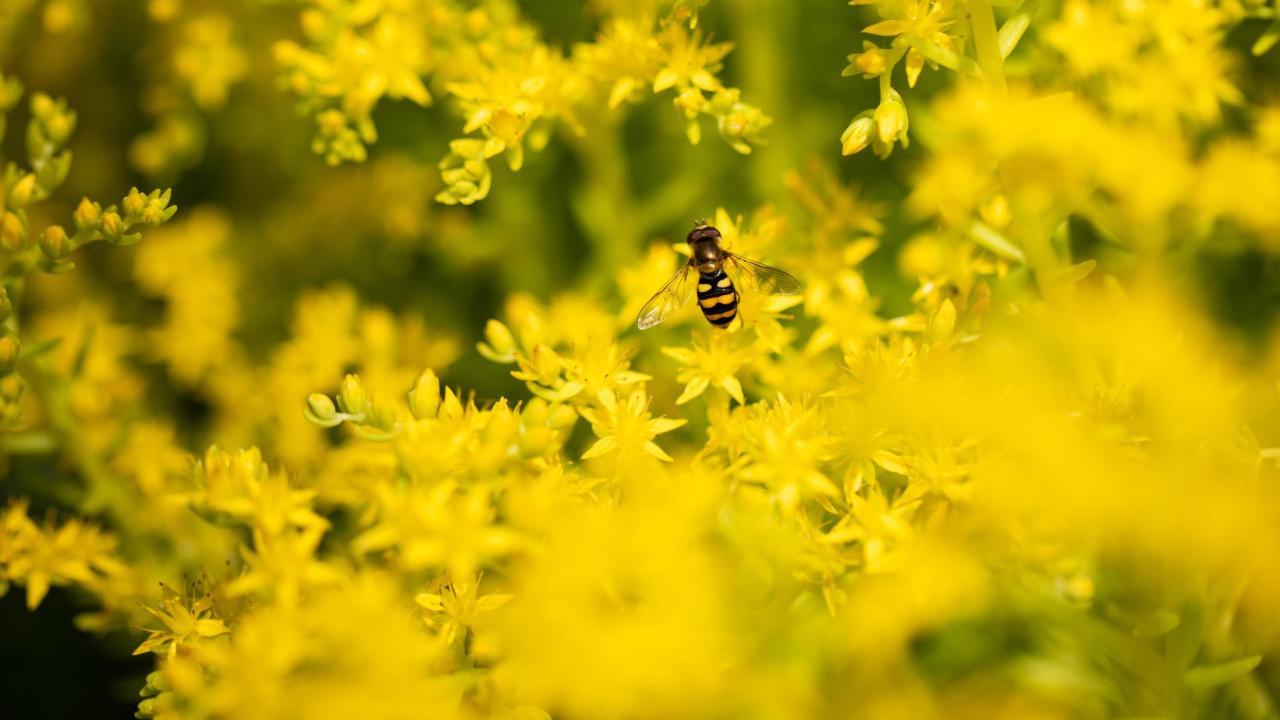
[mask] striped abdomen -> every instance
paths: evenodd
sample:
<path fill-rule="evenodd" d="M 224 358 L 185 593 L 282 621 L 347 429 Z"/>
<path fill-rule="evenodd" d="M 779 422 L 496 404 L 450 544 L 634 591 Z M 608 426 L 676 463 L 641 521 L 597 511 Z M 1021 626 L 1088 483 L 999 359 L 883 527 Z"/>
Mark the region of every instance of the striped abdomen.
<path fill-rule="evenodd" d="M 708 321 L 718 327 L 727 327 L 737 315 L 738 294 L 731 280 L 721 267 L 713 273 L 701 273 L 697 289 L 697 296 L 700 308 Z"/>

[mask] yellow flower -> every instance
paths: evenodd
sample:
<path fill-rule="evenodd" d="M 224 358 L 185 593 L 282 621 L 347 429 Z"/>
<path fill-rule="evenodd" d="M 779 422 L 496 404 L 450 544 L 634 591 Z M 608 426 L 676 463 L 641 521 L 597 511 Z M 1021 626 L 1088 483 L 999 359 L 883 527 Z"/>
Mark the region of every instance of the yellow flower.
<path fill-rule="evenodd" d="M 713 385 L 724 390 L 740 404 L 745 402 L 742 386 L 735 374 L 758 355 L 754 346 L 742 346 L 736 335 L 717 330 L 703 330 L 694 334 L 693 348 L 675 347 L 663 347 L 662 352 L 676 360 L 684 366 L 677 376 L 676 381 L 686 383 L 684 390 L 676 401 L 679 406 L 701 395 L 709 387 Z"/>
<path fill-rule="evenodd" d="M 865 493 L 851 496 L 849 511 L 822 538 L 822 542 L 839 545 L 856 542 L 861 552 L 861 563 L 866 573 L 877 574 L 891 571 L 897 568 L 900 561 L 897 555 L 902 545 L 914 536 L 915 531 L 911 522 L 921 503 L 924 488 L 912 485 L 889 500 L 880 485 L 874 482 L 868 484 Z"/>
<path fill-rule="evenodd" d="M 215 447 L 210 448 L 195 469 L 195 478 L 200 487 L 191 495 L 192 506 L 201 511 L 225 515 L 244 522 L 270 536 L 278 535 L 288 527 L 313 528 L 323 532 L 329 523 L 311 509 L 316 491 L 293 489 L 282 472 L 272 474 L 262 460 L 260 450 L 253 448 L 232 453 Z"/>
<path fill-rule="evenodd" d="M 604 388 L 597 393 L 600 408 L 581 408 L 580 413 L 591 423 L 593 431 L 599 439 L 583 455 L 583 460 L 617 452 L 622 463 L 636 458 L 639 453 L 645 453 L 660 460 L 671 462 L 672 458 L 653 441 L 656 436 L 683 426 L 688 421 L 681 419 L 672 419 L 664 417 L 652 418 L 648 411 L 649 400 L 643 388 L 636 387 L 621 403 L 612 389 Z"/>
<path fill-rule="evenodd" d="M 257 528 L 253 529 L 253 549 L 241 546 L 241 552 L 247 565 L 246 571 L 227 584 L 227 594 L 232 597 L 259 594 L 270 598 L 283 607 L 293 607 L 297 605 L 304 591 L 341 582 L 343 574 L 338 568 L 315 556 L 325 531 L 315 526 L 300 530 L 289 530 L 277 535 L 267 535 Z"/>
<path fill-rule="evenodd" d="M 659 69 L 653 80 L 653 91 L 657 93 L 674 87 L 683 88 L 691 86 L 703 91 L 715 93 L 723 87 L 716 76 L 723 59 L 733 48 L 729 43 L 703 44 L 700 33 L 689 31 L 686 27 L 676 24 L 669 24 L 661 34 L 659 42 L 662 48 Z"/>
<path fill-rule="evenodd" d="M 779 398 L 776 403 L 752 405 L 753 412 L 744 418 L 744 444 L 739 450 L 747 460 L 738 475 L 742 480 L 764 486 L 785 510 L 796 509 L 804 499 L 815 499 L 827 504 L 840 496 L 840 490 L 826 473 L 826 464 L 833 456 L 832 439 L 823 426 L 825 418 L 816 406 Z"/>
<path fill-rule="evenodd" d="M 956 4 L 951 0 L 880 0 L 876 3 L 877 11 L 886 19 L 867 27 L 863 31 L 869 34 L 888 37 L 902 36 L 910 43 L 919 43 L 949 51 L 955 43 L 946 30 L 954 21 L 952 17 Z"/>
<path fill-rule="evenodd" d="M 452 482 L 443 481 L 432 487 L 417 486 L 406 489 L 395 489 L 384 486 L 378 488 L 379 509 L 376 524 L 356 537 L 351 548 L 359 555 L 380 551 L 394 551 L 394 556 L 404 568 L 414 570 L 430 567 L 444 568 L 454 577 L 471 577 L 484 565 L 512 554 L 521 547 L 521 538 L 515 531 L 497 522 L 491 494 L 486 487 L 476 486 L 464 490 Z"/>
<path fill-rule="evenodd" d="M 56 527 L 51 520 L 42 528 L 29 519 L 26 502 L 12 502 L 0 517 L 0 582 L 16 581 L 26 585 L 26 602 L 29 609 L 37 608 L 52 585 L 66 585 L 74 583 L 91 588 L 96 587 L 105 575 L 122 573 L 125 569 L 115 557 L 115 539 L 75 519 Z"/>
<path fill-rule="evenodd" d="M 480 576 L 470 580 L 455 580 L 445 575 L 436 583 L 435 591 L 418 594 L 414 601 L 420 606 L 424 622 L 431 628 L 437 631 L 446 645 L 451 645 L 486 615 L 493 613 L 509 601 L 514 596 L 502 593 L 479 594 Z"/>
<path fill-rule="evenodd" d="M 183 596 L 166 585 L 162 585 L 163 597 L 158 610 L 146 605 L 143 609 L 164 624 L 164 629 L 141 628 L 151 634 L 134 650 L 133 655 L 147 653 L 164 654 L 171 658 L 179 653 L 197 651 L 202 640 L 226 634 L 230 631 L 222 620 L 214 616 L 212 598 L 207 594 L 197 599 Z"/>

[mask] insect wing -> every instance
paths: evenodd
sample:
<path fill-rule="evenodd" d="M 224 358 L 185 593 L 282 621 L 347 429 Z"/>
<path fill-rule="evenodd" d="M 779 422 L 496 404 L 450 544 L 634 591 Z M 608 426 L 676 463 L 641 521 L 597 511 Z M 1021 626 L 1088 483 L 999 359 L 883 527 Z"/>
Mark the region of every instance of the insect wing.
<path fill-rule="evenodd" d="M 684 264 L 641 309 L 637 317 L 637 327 L 642 330 L 652 327 L 666 320 L 670 315 L 688 302 L 693 294 L 694 283 L 690 281 L 693 276 L 692 264 Z"/>
<path fill-rule="evenodd" d="M 765 294 L 778 295 L 794 295 L 800 291 L 800 283 L 795 277 L 780 269 L 757 262 L 731 252 L 726 251 L 726 256 L 734 265 L 739 275 L 751 289 Z"/>

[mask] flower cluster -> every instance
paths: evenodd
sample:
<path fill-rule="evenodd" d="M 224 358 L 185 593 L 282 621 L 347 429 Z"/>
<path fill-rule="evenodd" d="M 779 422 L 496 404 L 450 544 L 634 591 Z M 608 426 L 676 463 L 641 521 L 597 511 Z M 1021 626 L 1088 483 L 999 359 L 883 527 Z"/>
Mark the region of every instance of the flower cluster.
<path fill-rule="evenodd" d="M 987 0 L 874 0 L 865 30 L 872 38 L 844 72 L 879 79 L 880 100 L 845 129 L 843 156 L 872 147 L 877 175 L 854 183 L 833 147 L 813 162 L 755 153 L 770 115 L 742 101 L 703 0 L 593 0 L 574 35 L 508 0 L 305 0 L 299 39 L 281 41 L 277 24 L 238 22 L 289 10 L 152 0 L 147 45 L 172 62 L 150 70 L 142 110 L 159 124 L 129 151 L 144 173 L 192 172 L 178 187 L 194 197 L 176 220 L 169 190 L 132 190 L 113 206 L 75 198 L 121 181 L 91 132 L 68 181 L 77 115 L 59 98 L 31 96 L 23 161 L 6 164 L 0 199 L 0 595 L 18 587 L 42 620 L 59 592 L 77 593 L 82 630 L 130 633 L 135 654 L 155 664 L 140 690 L 137 717 L 170 720 L 227 718 L 974 717 L 1270 717 L 1276 708 L 1280 581 L 1280 402 L 1270 257 L 1280 246 L 1280 118 L 1261 56 L 1277 39 L 1274 7 L 1252 0 L 990 4 Z M 731 265 L 741 321 L 713 329 L 688 301 L 655 329 L 636 330 L 636 313 L 690 257 L 674 219 L 693 211 L 720 230 L 724 249 L 794 273 L 801 291 L 777 297 Z M 515 170 L 560 127 L 570 134 L 565 178 L 505 188 L 481 211 L 464 207 L 491 193 L 494 158 Z M 266 106 L 236 101 L 275 77 L 316 125 L 313 149 L 335 167 L 299 160 Z M 621 122 L 617 112 L 656 94 L 670 97 L 683 124 L 661 139 L 661 117 Z M 45 3 L 45 27 L 71 32 L 95 19 L 76 2 Z M 788 147 L 804 148 L 808 117 L 770 106 Z M 416 108 L 437 99 L 462 120 L 433 133 Z M 737 155 L 690 150 L 710 121 Z M 169 121 L 210 130 L 206 151 L 163 131 Z M 0 118 L 20 117 L 21 85 L 0 80 Z M 817 102 L 816 149 L 844 119 Z M 773 17 L 805 17 L 817 4 L 779 3 Z M 449 147 L 439 176 L 413 158 Z M 375 140 L 395 152 L 366 159 Z M 643 152 L 616 152 L 643 134 Z"/>
<path fill-rule="evenodd" d="M 101 240 L 116 246 L 132 245 L 142 238 L 137 226 L 155 227 L 168 221 L 177 210 L 169 204 L 170 192 L 157 190 L 144 194 L 134 187 L 119 205 L 106 206 L 83 197 L 73 214 L 73 231 L 69 233 L 63 225 L 51 224 L 40 229 L 31 219 L 33 212 L 63 185 L 72 166 L 72 152 L 66 148 L 75 130 L 78 115 L 62 100 L 37 92 L 30 99 L 30 119 L 25 132 L 26 165 L 11 161 L 5 163 L 0 199 L 0 268 L 4 279 L 0 293 L 0 423 L 13 428 L 22 426 L 21 400 L 27 383 L 17 372 L 20 357 L 34 359 L 51 346 L 39 344 L 23 353 L 17 330 L 25 277 L 33 272 L 64 273 L 75 267 L 70 254 L 87 245 Z M 24 89 L 16 78 L 0 76 L 0 137 L 7 127 L 7 115 L 20 100 Z"/>
<path fill-rule="evenodd" d="M 274 50 L 283 70 L 282 85 L 299 97 L 301 110 L 314 117 L 317 129 L 312 149 L 331 164 L 364 160 L 378 133 L 371 113 L 384 98 L 426 105 L 433 99 L 428 84 L 453 100 L 465 121 L 461 137 L 449 142 L 449 152 L 439 165 L 445 187 L 436 198 L 446 204 L 471 204 L 487 196 L 493 180 L 489 160 L 501 154 L 513 171 L 522 168 L 526 149 L 540 150 L 548 141 L 556 121 L 578 136 L 608 120 L 595 109 L 605 98 L 611 111 L 651 87 L 653 95 L 673 90 L 675 106 L 685 119 L 687 138 L 696 145 L 701 136 L 701 117 L 711 117 L 722 137 L 739 153 L 749 153 L 770 120 L 761 110 L 742 101 L 739 89 L 727 87 L 716 76 L 731 45 L 711 42 L 696 29 L 696 3 L 644 2 L 602 7 L 601 32 L 594 42 L 577 44 L 570 55 L 546 43 L 510 2 L 490 2 L 474 8 L 448 0 L 421 2 L 314 3 L 300 17 L 307 43 L 280 41 Z"/>

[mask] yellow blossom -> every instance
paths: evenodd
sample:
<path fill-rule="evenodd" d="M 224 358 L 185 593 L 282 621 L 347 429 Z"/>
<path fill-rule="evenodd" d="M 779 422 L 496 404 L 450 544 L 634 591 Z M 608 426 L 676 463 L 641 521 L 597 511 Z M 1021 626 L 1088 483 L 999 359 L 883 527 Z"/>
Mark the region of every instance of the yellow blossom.
<path fill-rule="evenodd" d="M 755 354 L 752 347 L 743 347 L 731 334 L 710 330 L 695 334 L 693 348 L 671 347 L 663 348 L 663 353 L 684 365 L 676 381 L 687 383 L 676 403 L 680 405 L 698 397 L 713 384 L 726 392 L 739 403 L 745 402 L 741 383 L 735 375 L 743 365 L 749 363 Z"/>
<path fill-rule="evenodd" d="M 635 388 L 621 402 L 613 390 L 606 388 L 598 391 L 597 398 L 600 404 L 599 408 L 584 408 L 579 411 L 590 424 L 598 439 L 583 455 L 583 460 L 617 452 L 622 463 L 633 460 L 642 452 L 669 463 L 673 459 L 654 442 L 654 438 L 684 425 L 686 420 L 661 417 L 652 418 L 648 410 L 648 400 L 643 388 Z"/>

